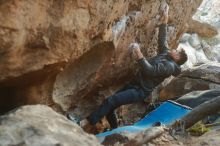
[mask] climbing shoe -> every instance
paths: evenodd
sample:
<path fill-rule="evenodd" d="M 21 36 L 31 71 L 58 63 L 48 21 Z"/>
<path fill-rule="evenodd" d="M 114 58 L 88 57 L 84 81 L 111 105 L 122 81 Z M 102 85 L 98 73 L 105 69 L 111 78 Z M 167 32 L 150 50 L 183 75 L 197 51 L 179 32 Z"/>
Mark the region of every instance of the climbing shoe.
<path fill-rule="evenodd" d="M 71 112 L 70 112 L 66 114 L 66 117 L 73 122 L 79 125 L 80 125 L 80 117 L 77 115 Z"/>

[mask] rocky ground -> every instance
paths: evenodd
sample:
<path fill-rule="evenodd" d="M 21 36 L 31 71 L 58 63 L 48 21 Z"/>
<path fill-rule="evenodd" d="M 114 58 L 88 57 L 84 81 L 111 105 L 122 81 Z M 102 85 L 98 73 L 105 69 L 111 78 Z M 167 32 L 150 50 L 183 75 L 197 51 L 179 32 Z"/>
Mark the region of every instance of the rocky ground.
<path fill-rule="evenodd" d="M 67 119 L 63 116 L 57 113 L 50 108 L 46 106 L 42 105 L 35 105 L 33 106 L 25 106 L 15 110 L 5 115 L 0 117 L 0 145 L 3 146 L 22 146 L 58 146 L 56 145 L 70 146 L 74 145 L 75 146 L 97 146 L 101 145 L 97 138 L 93 135 L 90 135 L 84 132 L 79 126 L 72 122 Z M 172 136 L 169 131 L 166 127 L 154 127 L 139 133 L 130 133 L 118 134 L 107 137 L 101 144 L 108 146 L 112 145 L 117 146 L 126 146 L 130 145 L 135 146 L 145 145 L 150 146 L 182 146 L 186 145 L 193 146 L 202 146 L 206 145 L 209 146 L 218 145 L 220 141 L 219 140 L 220 132 L 218 128 L 209 132 L 200 137 L 193 137 L 187 134 L 176 135 Z"/>
<path fill-rule="evenodd" d="M 50 146 L 72 146 L 70 145 L 79 146 L 87 146 L 96 145 L 96 146 L 100 145 L 98 141 L 94 135 L 90 135 L 84 132 L 79 126 L 74 123 L 70 121 L 65 117 L 57 113 L 47 106 L 43 105 L 35 105 L 31 106 L 25 106 L 10 112 L 5 115 L 0 117 L 0 145 L 3 146 Z"/>
<path fill-rule="evenodd" d="M 68 0 L 64 1 L 50 0 L 41 1 L 25 0 L 0 0 L 0 110 L 0 146 L 55 146 L 62 145 L 67 146 L 78 145 L 82 146 L 93 145 L 137 146 L 141 145 L 154 146 L 211 145 L 219 145 L 220 141 L 219 126 L 199 137 L 194 137 L 186 133 L 171 135 L 167 127 L 154 127 L 137 134 L 126 133 L 110 136 L 101 144 L 95 136 L 86 133 L 77 125 L 66 119 L 65 112 L 70 111 L 84 118 L 95 109 L 105 98 L 119 89 L 122 85 L 131 80 L 136 69 L 135 64 L 130 57 L 127 47 L 133 41 L 140 43 L 145 56 L 149 58 L 156 55 L 157 49 L 157 36 L 158 32 L 157 23 L 158 12 L 161 2 L 151 0 L 147 1 L 141 0 L 134 1 L 130 0 L 125 1 L 117 0 L 78 0 L 74 1 Z M 220 15 L 219 11 L 220 5 L 218 0 L 171 0 L 166 0 L 170 7 L 169 30 L 169 45 L 171 49 L 184 48 L 189 57 L 187 63 L 182 67 L 183 71 L 181 75 L 176 78 L 170 77 L 152 93 L 152 100 L 159 101 L 170 99 L 176 100 L 178 98 L 177 102 L 187 105 L 193 108 L 219 95 L 220 89 L 220 38 L 219 32 L 220 28 Z M 123 106 L 117 110 L 120 125 L 129 125 L 141 119 L 148 111 L 147 103 L 140 103 L 131 105 Z M 108 126 L 105 119 L 94 128 L 93 134 L 103 131 Z"/>

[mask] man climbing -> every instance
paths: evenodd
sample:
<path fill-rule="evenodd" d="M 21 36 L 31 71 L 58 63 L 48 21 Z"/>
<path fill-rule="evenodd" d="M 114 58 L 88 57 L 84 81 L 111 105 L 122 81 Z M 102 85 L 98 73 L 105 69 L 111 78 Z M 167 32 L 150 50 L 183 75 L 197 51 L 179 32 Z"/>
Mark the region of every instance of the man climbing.
<path fill-rule="evenodd" d="M 148 97 L 156 86 L 160 84 L 166 78 L 172 75 L 177 76 L 181 71 L 180 66 L 186 62 L 187 56 L 184 50 L 182 48 L 180 51 L 172 50 L 168 50 L 167 39 L 167 30 L 168 14 L 169 6 L 165 3 L 160 13 L 160 17 L 159 21 L 160 23 L 159 28 L 159 32 L 158 47 L 159 51 L 157 56 L 148 60 L 145 59 L 142 53 L 138 44 L 134 43 L 129 46 L 135 54 L 138 64 L 140 68 L 137 74 L 135 82 L 125 86 L 125 87 L 118 91 L 113 95 L 104 100 L 104 102 L 100 105 L 98 109 L 92 113 L 85 119 L 80 122 L 80 127 L 84 128 L 89 125 L 94 125 L 99 122 L 105 115 L 112 129 L 113 128 L 117 128 L 117 120 L 115 115 L 114 110 L 122 105 L 140 102 L 144 101 L 145 97 Z"/>

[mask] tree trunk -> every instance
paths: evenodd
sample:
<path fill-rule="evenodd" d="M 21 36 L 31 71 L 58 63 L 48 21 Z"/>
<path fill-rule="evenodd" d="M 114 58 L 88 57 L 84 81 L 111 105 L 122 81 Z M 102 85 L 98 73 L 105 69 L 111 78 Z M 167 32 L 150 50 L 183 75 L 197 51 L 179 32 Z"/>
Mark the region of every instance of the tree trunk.
<path fill-rule="evenodd" d="M 192 110 L 189 114 L 186 115 L 179 121 L 184 122 L 185 126 L 185 129 L 188 129 L 189 128 L 199 121 L 208 116 L 211 115 L 218 113 L 220 110 L 220 96 L 217 97 L 209 101 L 205 102 Z"/>

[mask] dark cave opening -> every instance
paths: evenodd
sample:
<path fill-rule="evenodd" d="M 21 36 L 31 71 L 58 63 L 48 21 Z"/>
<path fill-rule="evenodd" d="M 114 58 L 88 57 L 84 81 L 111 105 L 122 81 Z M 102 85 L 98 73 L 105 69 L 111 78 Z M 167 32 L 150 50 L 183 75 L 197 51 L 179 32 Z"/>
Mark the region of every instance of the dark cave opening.
<path fill-rule="evenodd" d="M 54 64 L 46 66 L 41 70 L 31 72 L 18 77 L 10 78 L 1 82 L 0 83 L 0 96 L 1 100 L 0 105 L 0 115 L 4 114 L 16 108 L 24 105 L 43 104 L 50 106 L 53 106 L 54 104 L 52 100 L 52 92 L 54 83 L 57 75 L 61 70 L 65 64 L 65 62 L 61 62 L 61 63 Z"/>
<path fill-rule="evenodd" d="M 23 99 L 22 101 L 22 97 L 18 98 L 17 97 L 15 92 L 15 88 L 11 86 L 12 87 L 8 86 L 9 87 L 5 86 L 1 86 L 3 87 L 0 87 L 0 95 L 1 99 L 0 106 L 0 115 L 1 115 L 15 108 L 25 104 L 24 101 Z"/>

